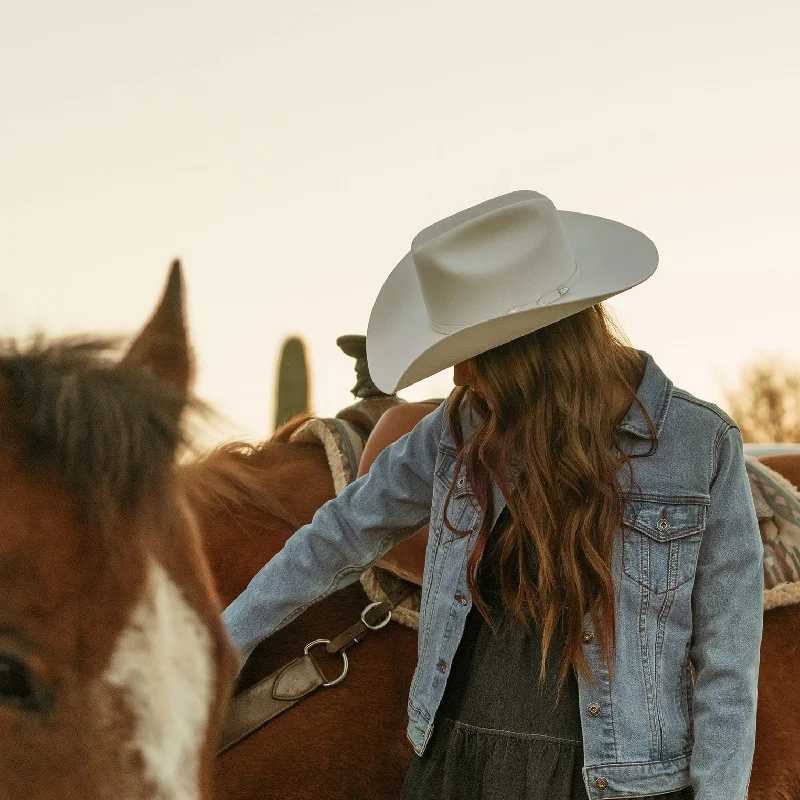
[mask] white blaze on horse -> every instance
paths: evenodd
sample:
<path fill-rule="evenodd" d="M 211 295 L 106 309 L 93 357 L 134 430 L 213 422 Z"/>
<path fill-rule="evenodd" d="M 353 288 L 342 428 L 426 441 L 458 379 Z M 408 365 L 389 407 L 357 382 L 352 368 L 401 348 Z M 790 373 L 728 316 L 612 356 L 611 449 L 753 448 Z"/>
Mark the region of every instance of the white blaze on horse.
<path fill-rule="evenodd" d="M 78 798 L 82 800 L 206 800 L 211 797 L 211 769 L 236 662 L 220 621 L 217 595 L 200 546 L 196 524 L 180 482 L 174 456 L 181 443 L 181 418 L 188 396 L 192 365 L 183 319 L 180 269 L 176 262 L 158 310 L 122 359 L 115 360 L 109 342 L 87 341 L 36 342 L 25 349 L 8 342 L 0 350 L 0 797 L 39 800 Z"/>

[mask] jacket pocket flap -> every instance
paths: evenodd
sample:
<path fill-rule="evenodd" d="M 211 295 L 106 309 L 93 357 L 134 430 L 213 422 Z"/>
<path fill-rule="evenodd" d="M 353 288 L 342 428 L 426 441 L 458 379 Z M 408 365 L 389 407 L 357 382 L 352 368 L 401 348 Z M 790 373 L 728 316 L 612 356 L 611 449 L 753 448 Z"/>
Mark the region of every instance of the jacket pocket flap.
<path fill-rule="evenodd" d="M 700 532 L 705 528 L 709 501 L 703 498 L 691 497 L 683 498 L 645 499 L 633 497 L 629 499 L 624 512 L 624 524 L 658 541 L 667 541 Z"/>

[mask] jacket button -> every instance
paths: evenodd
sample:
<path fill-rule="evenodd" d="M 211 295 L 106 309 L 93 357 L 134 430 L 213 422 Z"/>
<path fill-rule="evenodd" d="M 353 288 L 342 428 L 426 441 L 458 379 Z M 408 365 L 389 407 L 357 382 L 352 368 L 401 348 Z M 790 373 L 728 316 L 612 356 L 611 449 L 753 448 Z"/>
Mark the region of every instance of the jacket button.
<path fill-rule="evenodd" d="M 585 631 L 582 636 L 582 641 L 587 644 L 594 641 L 594 633 L 591 631 Z"/>
<path fill-rule="evenodd" d="M 601 707 L 597 702 L 589 704 L 588 709 L 587 709 L 590 716 L 595 717 L 599 716 L 601 712 Z"/>
<path fill-rule="evenodd" d="M 461 605 L 466 606 L 467 604 L 467 600 L 466 596 L 460 594 L 456 594 L 455 596 L 454 594 L 454 599 L 460 603 Z"/>
<path fill-rule="evenodd" d="M 441 661 L 436 665 L 440 672 L 444 673 L 446 670 L 446 666 L 445 662 Z"/>
<path fill-rule="evenodd" d="M 604 777 L 597 777 L 594 782 L 595 788 L 602 790 L 608 788 L 609 784 L 608 780 Z"/>

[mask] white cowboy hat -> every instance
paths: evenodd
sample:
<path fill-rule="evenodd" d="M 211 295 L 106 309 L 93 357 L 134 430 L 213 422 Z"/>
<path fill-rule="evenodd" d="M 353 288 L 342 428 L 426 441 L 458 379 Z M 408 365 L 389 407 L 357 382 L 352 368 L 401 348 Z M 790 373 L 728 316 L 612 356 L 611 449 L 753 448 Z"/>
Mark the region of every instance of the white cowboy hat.
<path fill-rule="evenodd" d="M 521 190 L 497 197 L 452 215 L 424 229 L 412 241 L 411 250 L 392 271 L 381 288 L 370 315 L 367 337 L 367 354 L 371 378 L 381 390 L 390 394 L 469 358 L 562 319 L 635 286 L 654 274 L 659 257 L 653 241 L 637 230 L 605 218 L 557 210 L 551 200 L 536 191 Z"/>

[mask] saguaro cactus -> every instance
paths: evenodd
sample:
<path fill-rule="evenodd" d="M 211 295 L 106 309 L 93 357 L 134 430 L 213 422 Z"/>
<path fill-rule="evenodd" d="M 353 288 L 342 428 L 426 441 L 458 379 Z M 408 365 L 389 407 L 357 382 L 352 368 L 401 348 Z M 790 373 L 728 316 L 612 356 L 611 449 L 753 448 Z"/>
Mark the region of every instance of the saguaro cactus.
<path fill-rule="evenodd" d="M 299 337 L 290 337 L 283 343 L 277 378 L 274 426 L 276 429 L 294 416 L 308 410 L 309 390 L 308 370 L 304 344 Z"/>

